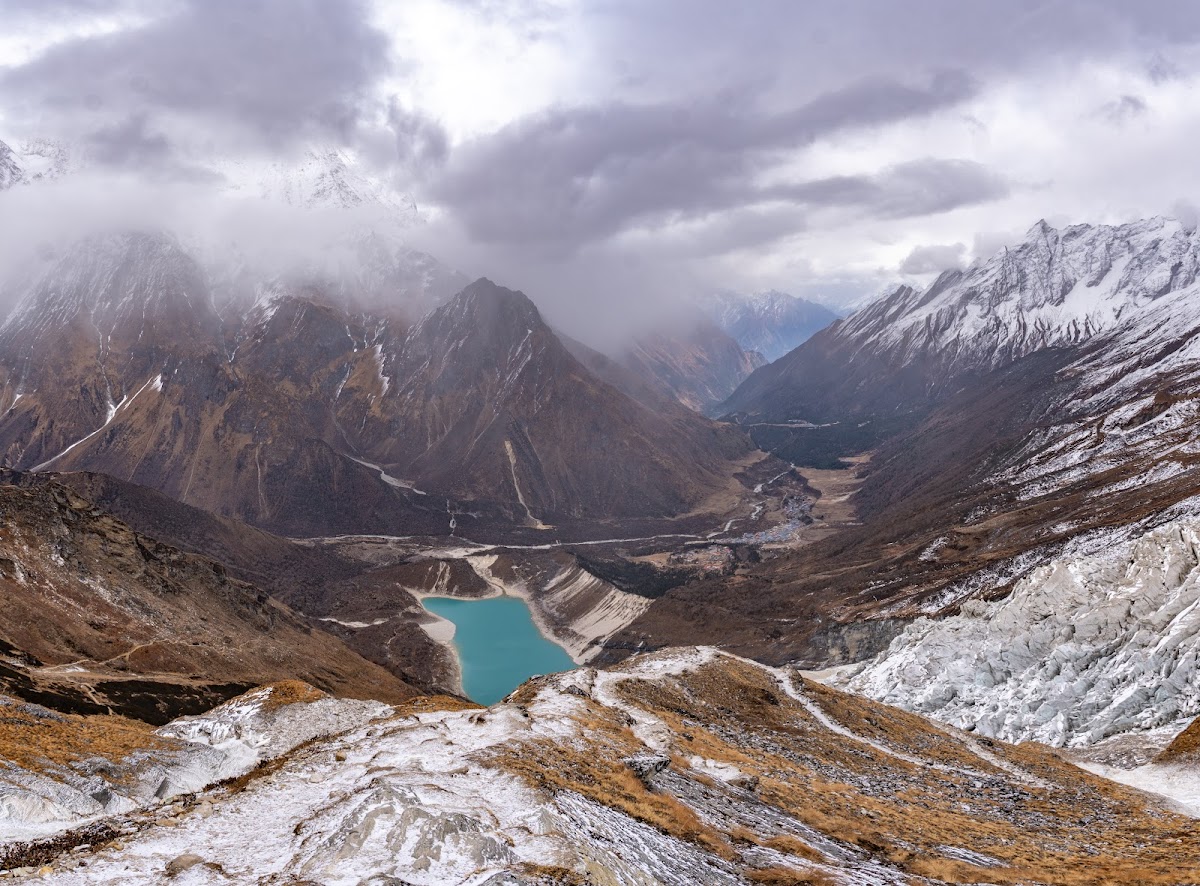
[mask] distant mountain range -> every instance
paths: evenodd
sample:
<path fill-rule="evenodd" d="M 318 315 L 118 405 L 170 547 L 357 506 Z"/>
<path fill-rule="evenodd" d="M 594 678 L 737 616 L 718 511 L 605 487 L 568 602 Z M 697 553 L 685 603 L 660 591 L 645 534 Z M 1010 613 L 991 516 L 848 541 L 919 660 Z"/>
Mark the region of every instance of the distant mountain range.
<path fill-rule="evenodd" d="M 191 172 L 211 177 L 218 191 L 277 202 L 289 206 L 306 209 L 372 207 L 406 218 L 416 217 L 417 209 L 411 197 L 402 194 L 367 168 L 353 153 L 333 147 L 311 145 L 289 161 L 237 161 L 216 157 L 200 156 L 187 159 Z M 0 141 L 0 189 L 49 181 L 90 169 L 103 169 L 103 164 L 86 144 L 46 139 L 35 139 L 11 144 Z"/>
<path fill-rule="evenodd" d="M 751 372 L 765 362 L 757 351 L 747 351 L 705 315 L 698 313 L 693 317 L 686 318 L 672 331 L 661 330 L 639 334 L 618 354 L 618 359 L 630 370 L 661 385 L 664 391 L 691 409 L 701 412 L 725 400 Z"/>
<path fill-rule="evenodd" d="M 1041 350 L 1083 346 L 1156 299 L 1194 284 L 1200 262 L 1200 240 L 1175 221 L 1161 218 L 1114 227 L 1081 225 L 1058 231 L 1040 221 L 1020 244 L 962 271 L 946 271 L 924 291 L 902 286 L 848 318 L 829 327 L 786 358 L 757 371 L 722 405 L 721 410 L 775 423 L 798 419 L 820 423 L 847 414 L 914 412 L 951 395 L 969 377 L 978 378 Z"/>
<path fill-rule="evenodd" d="M 746 351 L 759 353 L 766 362 L 777 360 L 838 319 L 838 315 L 827 307 L 778 291 L 773 290 L 753 295 L 743 295 L 727 291 L 715 293 L 701 303 L 715 322 Z"/>

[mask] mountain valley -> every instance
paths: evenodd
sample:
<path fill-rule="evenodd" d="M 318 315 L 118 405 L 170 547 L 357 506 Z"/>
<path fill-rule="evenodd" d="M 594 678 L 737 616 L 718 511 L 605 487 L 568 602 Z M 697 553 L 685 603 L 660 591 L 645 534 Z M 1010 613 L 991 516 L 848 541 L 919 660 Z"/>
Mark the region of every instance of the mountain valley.
<path fill-rule="evenodd" d="M 165 231 L 106 233 L 63 248 L 9 293 L 15 306 L 0 328 L 0 584 L 7 615 L 0 622 L 0 855 L 9 874 L 64 882 L 750 883 L 1183 883 L 1200 864 L 1191 825 L 1200 807 L 1193 737 L 1200 711 L 1196 608 L 1199 235 L 1170 218 L 1119 225 L 1034 226 L 1019 245 L 886 296 L 808 336 L 789 295 L 750 300 L 736 336 L 731 312 L 636 334 L 607 354 L 550 325 L 532 299 L 483 277 L 473 282 L 379 232 L 361 239 L 337 274 L 235 272 Z M 576 669 L 528 680 L 488 709 L 467 699 L 462 636 L 423 601 L 516 598 Z M 751 344 L 758 324 L 799 343 L 769 363 Z M 320 178 L 319 194 L 357 205 L 347 178 Z"/>

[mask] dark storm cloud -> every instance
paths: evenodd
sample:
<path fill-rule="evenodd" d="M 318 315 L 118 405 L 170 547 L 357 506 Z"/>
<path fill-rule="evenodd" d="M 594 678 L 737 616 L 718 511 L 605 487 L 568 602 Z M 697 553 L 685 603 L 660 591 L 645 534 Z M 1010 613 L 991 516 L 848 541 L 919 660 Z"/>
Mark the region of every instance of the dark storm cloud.
<path fill-rule="evenodd" d="M 1182 78 L 1183 72 L 1179 67 L 1160 53 L 1155 53 L 1146 64 L 1147 73 L 1153 83 L 1158 85 Z"/>
<path fill-rule="evenodd" d="M 150 182 L 161 183 L 167 181 L 199 183 L 218 183 L 222 178 L 218 173 L 181 160 L 177 157 L 170 139 L 163 133 L 153 129 L 145 115 L 135 114 L 110 126 L 104 126 L 88 134 L 84 140 L 90 162 L 100 169 L 113 169 L 134 171 L 141 178 Z"/>
<path fill-rule="evenodd" d="M 92 157 L 99 163 L 105 165 L 136 164 L 140 166 L 160 164 L 171 155 L 170 142 L 164 134 L 150 130 L 145 115 L 134 115 L 111 126 L 103 127 L 90 134 L 89 141 Z"/>
<path fill-rule="evenodd" d="M 144 25 L 58 44 L 26 64 L 0 72 L 0 94 L 10 116 L 59 132 L 85 126 L 94 137 L 130 119 L 156 124 L 165 117 L 194 121 L 206 137 L 226 136 L 277 148 L 302 135 L 348 140 L 358 123 L 362 106 L 388 63 L 389 41 L 367 23 L 365 4 L 351 0 L 186 0 L 152 7 L 157 17 Z M 96 11 L 102 4 L 56 0 L 44 8 L 49 16 L 57 10 Z"/>
<path fill-rule="evenodd" d="M 394 137 L 394 159 L 403 168 L 420 178 L 432 169 L 440 166 L 446 161 L 450 150 L 449 137 L 442 126 L 424 115 L 402 107 L 393 101 L 388 108 L 387 123 Z"/>
<path fill-rule="evenodd" d="M 645 105 L 621 104 L 554 110 L 527 118 L 459 149 L 433 190 L 436 198 L 453 209 L 474 236 L 491 241 L 535 241 L 569 247 L 611 235 L 633 224 L 675 221 L 787 197 L 805 202 L 884 203 L 881 182 L 848 180 L 800 186 L 790 195 L 787 188 L 763 189 L 755 180 L 784 153 L 838 132 L 869 127 L 927 114 L 955 104 L 974 94 L 972 81 L 960 73 L 941 73 L 918 86 L 886 80 L 860 82 L 817 97 L 794 108 L 771 112 L 758 109 L 747 95 L 731 91 L 696 101 Z M 901 170 L 898 174 L 919 177 L 920 170 Z"/>
<path fill-rule="evenodd" d="M 900 164 L 874 175 L 843 176 L 768 189 L 760 193 L 765 197 L 782 198 L 817 206 L 861 208 L 874 216 L 884 218 L 903 218 L 940 213 L 1001 198 L 1009 194 L 1009 187 L 1001 177 L 973 161 L 926 158 Z"/>
<path fill-rule="evenodd" d="M 814 84 L 823 89 L 849 72 L 895 75 L 935 66 L 967 69 L 981 77 L 1031 66 L 1130 52 L 1142 55 L 1145 63 L 1171 67 L 1164 57 L 1171 46 L 1195 42 L 1200 36 L 1200 4 L 1187 0 L 1140 3 L 1127 0 L 1013 0 L 1003 3 L 966 3 L 953 0 L 860 0 L 850 3 L 840 0 L 761 0 L 734 4 L 724 0 L 607 0 L 592 21 L 607 57 L 628 69 L 631 81 L 669 77 L 676 71 L 680 82 L 694 81 L 704 71 L 711 77 L 756 67 L 786 91 Z"/>
<path fill-rule="evenodd" d="M 480 240 L 564 251 L 637 229 L 688 223 L 710 243 L 726 230 L 735 249 L 757 230 L 768 244 L 789 224 L 801 226 L 805 214 L 794 206 L 771 206 L 772 199 L 810 208 L 848 207 L 877 218 L 918 217 L 994 200 L 1010 193 L 1003 177 L 975 163 L 922 159 L 877 173 L 763 188 L 757 183 L 791 151 L 853 127 L 880 126 L 948 109 L 995 82 L 1040 69 L 1127 56 L 1151 78 L 1176 76 L 1170 50 L 1200 39 L 1200 4 L 1184 0 L 1139 5 L 1118 0 L 1019 0 L 1003 4 L 887 0 L 729 3 L 724 0 L 611 0 L 585 6 L 584 20 L 595 46 L 601 94 L 634 97 L 575 107 L 559 107 L 519 121 L 454 151 L 431 192 Z M 473 8 L 502 9 L 511 18 L 528 9 L 531 23 L 544 20 L 539 2 L 462 0 Z M 1103 111 L 1114 122 L 1126 122 L 1146 110 L 1141 98 L 1128 94 Z M 956 72 L 927 79 L 932 69 Z"/>
<path fill-rule="evenodd" d="M 70 17 L 74 16 L 104 14 L 148 7 L 150 0 L 0 0 L 0 19 L 8 23 L 18 23 L 30 20 L 44 20 L 49 19 L 61 21 L 64 16 Z"/>
<path fill-rule="evenodd" d="M 949 269 L 962 267 L 967 247 L 962 242 L 952 244 L 940 244 L 919 246 L 913 249 L 900 265 L 899 270 L 902 274 L 918 274 L 939 273 Z"/>

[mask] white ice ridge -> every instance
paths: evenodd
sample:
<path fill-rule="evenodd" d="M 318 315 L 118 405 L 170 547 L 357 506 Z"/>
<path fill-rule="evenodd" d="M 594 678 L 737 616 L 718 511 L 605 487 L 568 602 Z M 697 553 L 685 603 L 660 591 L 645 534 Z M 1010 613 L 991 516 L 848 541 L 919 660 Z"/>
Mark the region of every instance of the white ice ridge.
<path fill-rule="evenodd" d="M 1104 553 L 1058 559 L 1037 569 L 1016 584 L 1010 596 L 997 602 L 966 601 L 959 614 L 939 620 L 917 619 L 873 661 L 838 670 L 828 679 L 837 686 L 986 735 L 1010 741 L 1037 740 L 1054 746 L 1083 747 L 1117 734 L 1143 732 L 1166 727 L 1181 729 L 1200 713 L 1200 643 L 1200 520 L 1189 518 L 1168 523 L 1131 541 L 1119 542 Z"/>

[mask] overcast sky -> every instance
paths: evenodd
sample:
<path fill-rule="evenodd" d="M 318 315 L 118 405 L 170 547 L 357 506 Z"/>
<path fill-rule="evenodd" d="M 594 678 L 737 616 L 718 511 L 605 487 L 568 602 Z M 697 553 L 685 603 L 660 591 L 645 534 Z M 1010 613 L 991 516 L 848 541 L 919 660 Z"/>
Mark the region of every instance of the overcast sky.
<path fill-rule="evenodd" d="M 1164 212 L 1191 216 L 1200 197 L 1200 101 L 1196 101 L 1200 5 L 1192 0 L 1010 0 L 1004 3 L 897 0 L 404 0 L 0 0 L 0 138 L 55 137 L 86 145 L 95 163 L 162 181 L 203 179 L 197 157 L 292 157 L 309 145 L 344 146 L 417 201 L 430 221 L 423 235 L 447 261 L 524 288 L 574 285 L 591 298 L 616 285 L 670 287 L 683 280 L 750 290 L 773 287 L 829 301 L 849 301 L 906 276 L 918 280 L 1016 239 L 1040 217 L 1055 223 L 1116 222 Z"/>

